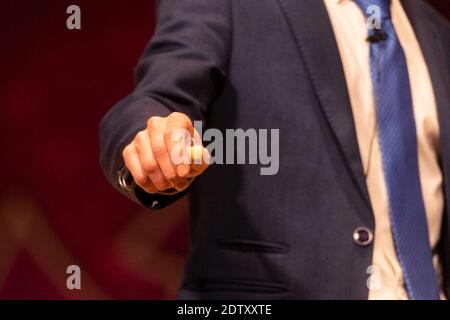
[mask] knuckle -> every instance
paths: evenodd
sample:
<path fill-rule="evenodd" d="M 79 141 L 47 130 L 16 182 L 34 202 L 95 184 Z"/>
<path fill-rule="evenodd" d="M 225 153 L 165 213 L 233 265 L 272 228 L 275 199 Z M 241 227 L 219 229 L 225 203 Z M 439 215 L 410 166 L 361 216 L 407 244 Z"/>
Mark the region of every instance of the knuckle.
<path fill-rule="evenodd" d="M 161 122 L 162 118 L 157 116 L 156 116 L 149 118 L 147 122 L 147 127 L 152 130 L 158 128 L 158 124 Z"/>
<path fill-rule="evenodd" d="M 146 137 L 147 133 L 146 131 L 141 131 L 137 133 L 136 138 L 135 138 L 137 142 L 142 143 L 145 141 L 146 141 Z"/>
<path fill-rule="evenodd" d="M 180 112 L 176 111 L 174 112 L 172 112 L 169 116 L 168 118 L 171 119 L 177 119 L 183 116 L 184 114 Z"/>
<path fill-rule="evenodd" d="M 127 146 L 123 149 L 122 154 L 123 158 L 126 159 L 130 156 L 132 147 L 130 146 L 132 145 L 129 145 Z"/>
<path fill-rule="evenodd" d="M 192 127 L 192 123 L 191 119 L 187 116 L 185 115 L 184 114 L 182 118 L 180 118 L 180 123 L 184 128 L 188 128 L 187 129 Z"/>
<path fill-rule="evenodd" d="M 170 118 L 174 121 L 180 126 L 187 128 L 192 126 L 192 122 L 190 118 L 185 114 L 180 112 L 175 112 L 171 114 L 172 117 Z"/>

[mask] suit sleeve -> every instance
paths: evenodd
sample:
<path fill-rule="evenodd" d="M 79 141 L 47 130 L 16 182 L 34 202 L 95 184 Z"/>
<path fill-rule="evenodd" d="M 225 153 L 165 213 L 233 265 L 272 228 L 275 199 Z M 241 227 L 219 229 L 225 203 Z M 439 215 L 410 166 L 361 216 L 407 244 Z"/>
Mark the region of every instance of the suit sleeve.
<path fill-rule="evenodd" d="M 221 90 L 225 79 L 229 55 L 231 38 L 231 18 L 230 0 L 158 0 L 157 5 L 157 22 L 155 34 L 145 50 L 136 69 L 137 86 L 133 92 L 118 103 L 106 114 L 100 125 L 100 164 L 110 183 L 120 192 L 136 202 L 153 209 L 163 208 L 184 195 L 186 192 L 172 196 L 148 194 L 138 187 L 130 191 L 123 190 L 118 183 L 118 173 L 124 165 L 122 154 L 123 148 L 132 141 L 137 133 L 145 128 L 148 118 L 155 116 L 166 116 L 175 111 L 186 113 L 192 120 L 204 120 L 205 113 Z"/>

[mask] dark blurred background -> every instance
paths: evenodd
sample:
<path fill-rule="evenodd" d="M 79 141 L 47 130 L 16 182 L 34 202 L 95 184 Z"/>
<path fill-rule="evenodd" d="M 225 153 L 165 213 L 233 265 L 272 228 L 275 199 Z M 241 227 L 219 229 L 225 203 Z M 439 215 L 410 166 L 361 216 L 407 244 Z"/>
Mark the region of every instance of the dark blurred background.
<path fill-rule="evenodd" d="M 185 199 L 158 213 L 147 211 L 128 201 L 113 190 L 104 179 L 98 164 L 98 125 L 105 112 L 133 88 L 133 69 L 144 47 L 153 33 L 155 5 L 153 0 L 116 1 L 98 0 L 65 1 L 61 0 L 21 1 L 3 0 L 0 13 L 0 75 L 1 162 L 0 171 L 0 298 L 49 299 L 101 299 L 116 298 L 159 299 L 174 298 L 188 247 L 188 211 Z M 66 9 L 71 3 L 81 7 L 82 30 L 69 31 L 66 27 Z M 66 286 L 66 268 L 70 265 L 80 265 L 82 278 L 82 290 L 68 290 Z M 448 18 L 450 13 L 448 0 L 429 1 Z"/>

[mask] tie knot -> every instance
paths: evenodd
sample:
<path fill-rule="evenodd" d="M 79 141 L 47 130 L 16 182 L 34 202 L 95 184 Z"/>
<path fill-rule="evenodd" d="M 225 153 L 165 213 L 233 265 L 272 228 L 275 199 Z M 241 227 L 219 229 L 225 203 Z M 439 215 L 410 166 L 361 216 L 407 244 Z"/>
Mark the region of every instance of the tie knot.
<path fill-rule="evenodd" d="M 391 17 L 390 4 L 391 6 L 391 0 L 354 0 L 354 1 L 367 17 L 373 16 L 374 15 L 379 14 L 381 19 L 390 19 Z"/>

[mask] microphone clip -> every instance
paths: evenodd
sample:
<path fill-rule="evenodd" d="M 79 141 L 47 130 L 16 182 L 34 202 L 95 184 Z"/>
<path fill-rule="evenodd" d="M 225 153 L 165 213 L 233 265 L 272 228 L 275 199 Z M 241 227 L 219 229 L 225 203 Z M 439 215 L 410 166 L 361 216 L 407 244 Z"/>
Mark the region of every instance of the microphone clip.
<path fill-rule="evenodd" d="M 382 30 L 380 29 L 373 29 L 374 31 L 371 35 L 370 34 L 366 40 L 371 43 L 377 43 L 383 41 L 384 41 L 388 38 L 388 34 Z"/>

